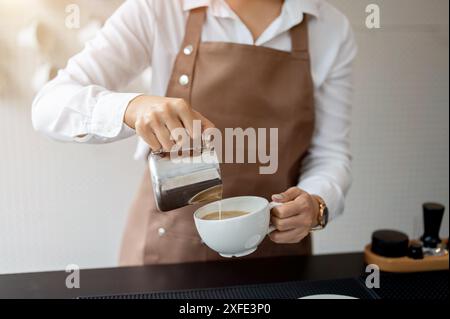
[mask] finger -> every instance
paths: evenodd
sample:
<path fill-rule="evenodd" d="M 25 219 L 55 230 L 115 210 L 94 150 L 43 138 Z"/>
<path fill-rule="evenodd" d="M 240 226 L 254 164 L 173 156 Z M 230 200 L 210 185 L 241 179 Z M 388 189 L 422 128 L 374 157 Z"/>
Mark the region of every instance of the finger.
<path fill-rule="evenodd" d="M 174 145 L 173 141 L 171 140 L 170 133 L 168 129 L 165 125 L 161 123 L 159 119 L 155 118 L 152 122 L 151 128 L 152 128 L 154 134 L 158 140 L 165 152 L 166 151 L 171 151 L 171 150 Z"/>
<path fill-rule="evenodd" d="M 142 122 L 137 122 L 136 125 L 136 132 L 149 146 L 153 151 L 158 151 L 162 149 L 162 147 L 158 140 L 149 126 L 142 124 Z"/>
<path fill-rule="evenodd" d="M 154 133 L 162 147 L 164 151 L 169 152 L 171 151 L 175 144 L 171 139 L 169 130 L 164 126 L 161 126 L 154 129 Z"/>
<path fill-rule="evenodd" d="M 182 124 L 179 120 L 178 118 L 170 118 L 166 120 L 166 126 L 169 130 L 171 138 L 175 143 L 180 143 L 186 135 L 188 135 Z"/>
<path fill-rule="evenodd" d="M 193 127 L 194 123 L 194 115 L 190 106 L 183 100 L 180 99 L 175 102 L 176 103 L 175 108 L 176 108 L 179 120 L 182 122 L 183 126 L 188 132 L 191 138 L 194 138 L 194 131 Z"/>
<path fill-rule="evenodd" d="M 272 208 L 271 213 L 271 215 L 273 215 L 279 218 L 286 218 L 297 215 L 299 214 L 298 207 L 298 203 L 294 202 L 295 201 L 291 201 L 285 204 Z"/>
<path fill-rule="evenodd" d="M 297 197 L 301 195 L 304 191 L 297 187 L 292 187 L 282 193 L 272 195 L 272 200 L 276 202 L 280 202 L 282 203 L 294 200 Z"/>
<path fill-rule="evenodd" d="M 271 216 L 270 223 L 279 231 L 285 231 L 297 228 L 297 222 L 295 219 L 295 217 L 284 218 L 280 218 L 275 216 Z"/>
<path fill-rule="evenodd" d="M 270 239 L 274 242 L 277 243 L 284 244 L 297 243 L 299 242 L 309 234 L 309 231 L 302 230 L 296 229 L 292 229 L 294 230 L 282 231 L 275 231 L 269 234 Z"/>
<path fill-rule="evenodd" d="M 312 212 L 310 211 L 314 210 L 314 198 L 308 194 L 309 193 L 304 192 L 294 200 L 297 203 L 298 209 L 299 214 L 302 214 Z"/>
<path fill-rule="evenodd" d="M 304 214 L 302 215 L 297 215 L 292 217 L 284 218 L 280 218 L 275 216 L 271 216 L 271 220 L 270 221 L 273 226 L 275 226 L 277 230 L 281 231 L 285 231 L 298 228 L 299 229 L 310 230 L 313 224 L 313 219 L 311 215 L 312 214 Z"/>

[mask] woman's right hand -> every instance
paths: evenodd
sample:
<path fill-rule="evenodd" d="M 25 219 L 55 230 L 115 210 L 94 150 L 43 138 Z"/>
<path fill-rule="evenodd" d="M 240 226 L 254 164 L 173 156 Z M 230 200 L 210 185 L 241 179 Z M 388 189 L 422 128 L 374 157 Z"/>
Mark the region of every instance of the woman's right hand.
<path fill-rule="evenodd" d="M 202 133 L 205 129 L 215 127 L 210 121 L 198 112 L 192 109 L 190 105 L 182 99 L 141 95 L 130 102 L 125 113 L 124 122 L 130 127 L 136 130 L 136 133 L 149 145 L 151 149 L 157 151 L 159 150 L 170 151 L 179 137 L 174 133 L 180 128 L 184 128 L 192 139 L 202 138 L 194 129 L 194 121 L 197 120 L 201 121 Z"/>

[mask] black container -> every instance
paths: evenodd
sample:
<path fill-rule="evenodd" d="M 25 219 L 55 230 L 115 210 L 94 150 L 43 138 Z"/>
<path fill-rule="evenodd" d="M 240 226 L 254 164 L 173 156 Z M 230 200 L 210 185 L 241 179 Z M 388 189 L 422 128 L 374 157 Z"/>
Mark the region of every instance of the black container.
<path fill-rule="evenodd" d="M 372 243 L 371 248 L 372 252 L 380 256 L 387 257 L 403 257 L 408 255 L 409 239 L 407 235 L 401 232 L 393 230 L 377 230 L 372 235 Z"/>
<path fill-rule="evenodd" d="M 414 242 L 409 246 L 408 253 L 408 257 L 412 258 L 413 259 L 423 259 L 424 257 L 423 251 L 423 247 L 422 243 L 418 242 Z"/>

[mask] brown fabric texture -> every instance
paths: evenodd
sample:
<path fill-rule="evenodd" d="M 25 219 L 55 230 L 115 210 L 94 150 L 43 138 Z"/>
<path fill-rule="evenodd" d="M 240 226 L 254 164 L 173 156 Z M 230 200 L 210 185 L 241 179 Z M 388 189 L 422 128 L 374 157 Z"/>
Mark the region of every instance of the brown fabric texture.
<path fill-rule="evenodd" d="M 187 23 L 185 38 L 176 60 L 168 87 L 167 96 L 183 98 L 195 109 L 207 117 L 223 132 L 225 128 L 267 128 L 267 138 L 270 128 L 278 128 L 278 169 L 275 174 L 265 175 L 258 173 L 261 163 L 221 164 L 224 187 L 224 198 L 243 195 L 255 195 L 267 198 L 297 184 L 299 178 L 301 161 L 308 151 L 314 128 L 314 92 L 309 59 L 307 17 L 298 25 L 291 29 L 292 51 L 286 52 L 259 46 L 217 42 L 199 42 L 206 12 L 205 8 L 191 10 Z M 191 262 L 223 259 L 202 243 L 196 231 L 192 214 L 199 206 L 191 206 L 164 213 L 158 212 L 154 203 L 149 174 L 146 170 L 139 192 L 131 209 L 123 240 L 120 258 L 120 265 Z M 256 252 L 244 258 L 286 255 L 311 254 L 311 241 L 309 236 L 297 244 L 275 244 L 267 238 L 261 243 Z M 188 75 L 190 80 L 186 87 L 179 84 L 180 75 Z M 193 46 L 192 54 L 186 55 L 182 50 L 189 45 Z M 158 231 L 161 227 L 166 231 L 162 237 Z"/>

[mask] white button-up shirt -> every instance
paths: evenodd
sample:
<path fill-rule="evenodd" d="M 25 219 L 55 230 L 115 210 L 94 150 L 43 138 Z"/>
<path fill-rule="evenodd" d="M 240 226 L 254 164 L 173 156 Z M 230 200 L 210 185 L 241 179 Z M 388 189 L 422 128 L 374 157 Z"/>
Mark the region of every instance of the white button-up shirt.
<path fill-rule="evenodd" d="M 281 13 L 255 41 L 250 31 L 224 0 L 128 0 L 116 11 L 96 37 L 88 43 L 83 51 L 69 60 L 67 67 L 63 70 L 37 94 L 31 110 L 34 128 L 58 140 L 85 143 L 108 143 L 128 137 L 136 133 L 123 123 L 124 113 L 130 101 L 141 94 L 164 96 L 176 56 L 180 49 L 185 31 L 185 26 L 189 10 L 201 6 L 208 6 L 207 16 L 202 33 L 202 41 L 216 41 L 258 45 L 286 51 L 291 51 L 290 28 L 301 22 L 305 13 L 313 16 L 309 21 L 309 36 L 312 74 L 315 90 L 316 127 L 311 146 L 303 162 L 301 176 L 298 186 L 310 193 L 320 195 L 328 205 L 331 219 L 344 210 L 344 197 L 351 183 L 349 135 L 351 120 L 352 84 L 351 78 L 352 62 L 356 54 L 356 46 L 350 25 L 345 16 L 327 2 L 320 0 L 285 0 Z M 118 92 L 128 83 L 148 67 L 152 67 L 152 79 L 150 92 L 136 92 L 124 93 Z M 140 139 L 135 157 L 141 159 L 148 150 L 148 146 Z"/>

